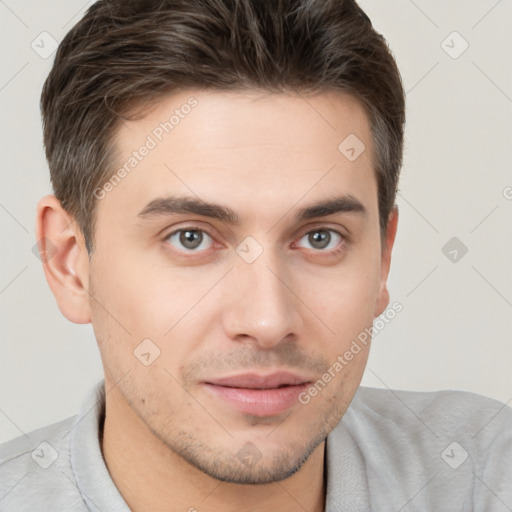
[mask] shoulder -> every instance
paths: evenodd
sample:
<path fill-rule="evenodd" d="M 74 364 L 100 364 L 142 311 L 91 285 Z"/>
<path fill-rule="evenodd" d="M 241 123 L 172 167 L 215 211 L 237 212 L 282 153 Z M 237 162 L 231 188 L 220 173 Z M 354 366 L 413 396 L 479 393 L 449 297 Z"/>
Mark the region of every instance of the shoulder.
<path fill-rule="evenodd" d="M 70 431 L 77 417 L 76 415 L 49 425 L 44 426 L 0 444 L 0 467 L 10 466 L 18 461 L 23 459 L 25 455 L 29 455 L 36 447 L 38 443 L 51 439 L 56 444 L 62 445 L 62 435 Z"/>
<path fill-rule="evenodd" d="M 356 414 L 382 418 L 386 422 L 394 423 L 397 427 L 404 426 L 410 427 L 421 425 L 423 420 L 442 433 L 462 429 L 476 433 L 484 430 L 488 427 L 489 431 L 495 431 L 501 427 L 512 426 L 512 408 L 501 402 L 472 392 L 447 390 L 431 392 L 422 392 L 364 387 L 359 387 L 351 406 Z"/>
<path fill-rule="evenodd" d="M 432 446 L 448 442 L 456 442 L 473 452 L 476 457 L 475 463 L 482 464 L 487 463 L 489 450 L 510 452 L 512 448 L 512 409 L 504 403 L 478 394 L 461 391 L 450 391 L 420 392 L 360 387 L 347 413 L 346 426 L 362 428 L 369 435 L 399 442 L 405 441 L 414 445 L 416 450 L 423 448 L 430 450 Z M 508 462 L 512 465 L 512 456 Z"/>
<path fill-rule="evenodd" d="M 357 448 L 373 496 L 385 498 L 386 493 L 398 496 L 403 503 L 416 494 L 415 505 L 431 510 L 450 504 L 453 510 L 487 510 L 497 510 L 495 501 L 503 503 L 512 508 L 512 409 L 505 404 L 493 399 L 469 392 L 451 391 L 420 392 L 360 387 L 341 422 L 332 433 L 333 444 L 340 445 L 339 440 L 349 437 Z"/>
<path fill-rule="evenodd" d="M 74 481 L 70 453 L 70 439 L 72 431 L 78 416 L 76 415 L 37 429 L 6 442 L 0 444 L 0 511 L 5 512 L 20 512 L 37 510 L 54 510 L 86 511 L 82 499 Z"/>
<path fill-rule="evenodd" d="M 351 408 L 354 418 L 365 419 L 372 424 L 376 424 L 381 432 L 389 431 L 390 435 L 404 436 L 418 442 L 424 439 L 463 439 L 473 448 L 483 450 L 497 446 L 500 442 L 504 443 L 512 441 L 512 409 L 502 402 L 470 392 L 449 390 L 430 392 L 421 392 L 361 387 L 354 398 Z"/>

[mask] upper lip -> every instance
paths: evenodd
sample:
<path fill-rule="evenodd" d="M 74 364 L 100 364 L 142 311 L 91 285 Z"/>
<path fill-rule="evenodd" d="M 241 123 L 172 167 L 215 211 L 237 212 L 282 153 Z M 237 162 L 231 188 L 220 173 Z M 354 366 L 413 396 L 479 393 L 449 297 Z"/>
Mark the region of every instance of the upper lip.
<path fill-rule="evenodd" d="M 221 386 L 254 389 L 270 389 L 285 385 L 298 385 L 310 382 L 310 379 L 287 371 L 279 371 L 274 373 L 266 375 L 259 375 L 255 373 L 248 373 L 224 377 L 205 381 L 208 384 L 212 384 Z"/>

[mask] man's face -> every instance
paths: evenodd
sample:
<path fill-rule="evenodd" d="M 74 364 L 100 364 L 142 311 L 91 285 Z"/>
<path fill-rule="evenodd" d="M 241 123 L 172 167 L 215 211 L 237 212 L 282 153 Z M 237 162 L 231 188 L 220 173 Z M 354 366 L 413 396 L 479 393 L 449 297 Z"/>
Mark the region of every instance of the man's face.
<path fill-rule="evenodd" d="M 105 368 L 108 406 L 147 428 L 166 446 L 211 477 L 241 483 L 264 483 L 283 479 L 296 472 L 340 420 L 360 383 L 369 350 L 365 347 L 307 404 L 300 403 L 295 391 L 287 402 L 282 392 L 242 391 L 233 396 L 228 388 L 206 384 L 220 378 L 250 373 L 264 376 L 283 370 L 298 375 L 301 381 L 317 382 L 349 348 L 352 342 L 387 305 L 381 254 L 376 180 L 371 160 L 373 149 L 368 120 L 359 104 L 348 96 L 332 93 L 306 98 L 284 94 L 252 95 L 237 92 L 185 91 L 168 97 L 142 119 L 123 123 L 117 133 L 118 169 L 135 157 L 125 169 L 131 169 L 98 201 L 94 251 L 90 265 L 91 318 Z M 213 203 L 233 212 L 238 219 L 211 216 L 218 209 L 176 213 L 163 205 L 169 197 Z M 309 207 L 347 195 L 352 199 L 348 209 L 322 216 L 320 211 L 300 216 Z M 355 134 L 367 147 L 357 159 L 349 158 L 337 148 L 348 135 Z M 161 127 L 178 108 L 172 129 Z"/>

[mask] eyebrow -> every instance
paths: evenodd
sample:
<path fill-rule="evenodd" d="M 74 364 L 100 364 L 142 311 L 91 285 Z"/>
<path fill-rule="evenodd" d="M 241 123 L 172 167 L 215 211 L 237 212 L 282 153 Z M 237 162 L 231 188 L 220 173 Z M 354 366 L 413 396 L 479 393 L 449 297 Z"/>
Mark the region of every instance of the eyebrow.
<path fill-rule="evenodd" d="M 148 219 L 160 216 L 189 213 L 216 219 L 235 225 L 240 224 L 240 219 L 237 213 L 233 210 L 226 206 L 205 201 L 198 198 L 178 196 L 167 196 L 169 197 L 157 198 L 151 201 L 138 213 L 138 217 L 142 219 Z M 367 216 L 367 210 L 361 202 L 349 193 L 335 198 L 321 201 L 298 209 L 295 215 L 296 221 L 302 221 L 320 217 L 324 217 L 337 213 L 358 213 L 364 216 Z"/>

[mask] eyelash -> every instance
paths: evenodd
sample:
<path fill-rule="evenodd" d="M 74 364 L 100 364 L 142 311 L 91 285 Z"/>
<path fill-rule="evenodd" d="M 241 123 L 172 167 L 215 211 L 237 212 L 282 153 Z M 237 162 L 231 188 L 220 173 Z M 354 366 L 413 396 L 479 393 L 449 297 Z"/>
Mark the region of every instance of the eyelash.
<path fill-rule="evenodd" d="M 323 231 L 334 233 L 340 237 L 340 241 L 338 247 L 329 251 L 320 249 L 310 249 L 313 251 L 319 253 L 324 253 L 327 255 L 334 256 L 346 249 L 346 244 L 350 241 L 348 237 L 342 234 L 338 231 L 334 229 L 320 226 L 306 232 L 300 236 L 299 240 L 312 233 Z M 191 225 L 175 230 L 168 234 L 162 240 L 166 242 L 174 235 L 188 231 L 200 232 L 205 234 L 213 240 L 215 238 L 205 230 L 196 226 Z M 209 249 L 197 250 L 190 250 L 184 249 L 182 252 L 193 254 L 194 253 L 200 253 L 205 252 Z"/>

